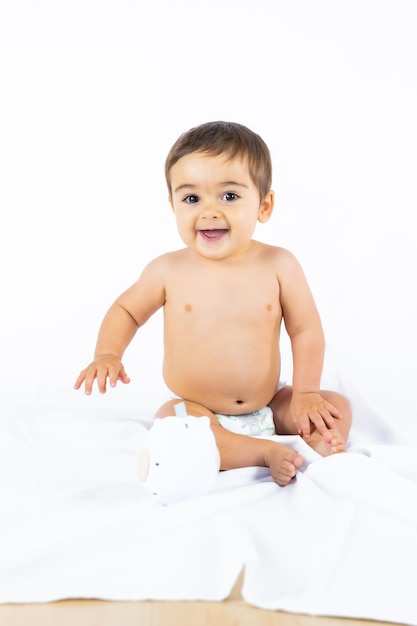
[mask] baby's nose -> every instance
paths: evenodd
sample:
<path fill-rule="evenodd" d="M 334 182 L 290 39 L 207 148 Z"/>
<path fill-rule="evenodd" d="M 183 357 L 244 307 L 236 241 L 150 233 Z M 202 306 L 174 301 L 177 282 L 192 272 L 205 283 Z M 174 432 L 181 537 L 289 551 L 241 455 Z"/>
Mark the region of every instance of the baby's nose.
<path fill-rule="evenodd" d="M 215 202 L 209 202 L 209 201 L 204 204 L 203 208 L 202 215 L 205 218 L 216 218 L 220 216 L 221 212 L 219 208 L 216 204 Z"/>

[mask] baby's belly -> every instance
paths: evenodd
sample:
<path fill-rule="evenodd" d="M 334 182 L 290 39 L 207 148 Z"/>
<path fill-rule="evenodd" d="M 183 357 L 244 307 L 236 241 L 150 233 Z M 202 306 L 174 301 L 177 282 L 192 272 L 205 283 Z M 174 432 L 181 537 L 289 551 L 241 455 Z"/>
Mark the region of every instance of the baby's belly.
<path fill-rule="evenodd" d="M 240 363 L 234 368 L 226 363 L 210 366 L 206 363 L 194 363 L 186 365 L 181 365 L 177 362 L 171 363 L 169 358 L 165 358 L 164 365 L 164 376 L 165 382 L 171 391 L 177 396 L 197 403 L 216 413 L 237 415 L 251 412 L 266 406 L 272 399 L 276 392 L 279 379 L 279 356 L 272 365 L 265 367 L 265 363 L 252 362 L 249 367 L 242 367 Z"/>

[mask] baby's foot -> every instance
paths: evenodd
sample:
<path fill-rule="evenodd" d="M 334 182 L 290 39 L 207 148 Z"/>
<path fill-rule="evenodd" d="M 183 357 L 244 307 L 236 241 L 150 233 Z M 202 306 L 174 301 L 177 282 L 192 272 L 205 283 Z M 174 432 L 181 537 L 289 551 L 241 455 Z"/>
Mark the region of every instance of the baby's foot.
<path fill-rule="evenodd" d="M 271 475 L 275 482 L 281 486 L 285 486 L 289 484 L 295 475 L 297 470 L 303 463 L 303 459 L 298 453 L 288 446 L 280 443 L 273 442 L 271 446 L 268 450 L 265 459 L 267 467 L 269 467 Z"/>
<path fill-rule="evenodd" d="M 329 455 L 346 451 L 346 443 L 342 436 L 337 428 L 327 430 L 332 436 L 330 441 L 326 441 L 318 431 L 313 432 L 306 442 L 322 456 L 329 456 Z"/>

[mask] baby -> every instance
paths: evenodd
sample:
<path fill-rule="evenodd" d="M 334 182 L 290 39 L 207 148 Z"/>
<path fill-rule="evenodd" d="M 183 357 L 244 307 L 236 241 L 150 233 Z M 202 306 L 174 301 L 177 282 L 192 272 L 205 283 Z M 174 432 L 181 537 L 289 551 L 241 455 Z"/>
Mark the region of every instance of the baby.
<path fill-rule="evenodd" d="M 298 434 L 322 456 L 345 451 L 351 423 L 351 410 L 348 400 L 337 392 L 320 390 L 324 351 L 324 337 L 319 314 L 302 269 L 293 254 L 284 248 L 264 244 L 252 238 L 257 222 L 266 223 L 273 212 L 272 170 L 269 149 L 259 135 L 239 124 L 219 121 L 203 124 L 181 135 L 168 154 L 165 167 L 170 202 L 184 248 L 161 255 L 146 266 L 138 280 L 116 299 L 106 314 L 100 328 L 93 362 L 80 373 L 74 386 L 77 390 L 83 385 L 89 395 L 95 379 L 101 393 L 106 392 L 106 384 L 130 383 L 121 359 L 137 331 L 160 307 L 164 308 L 164 380 L 175 397 L 159 408 L 154 417 L 163 418 L 175 415 L 175 405 L 182 401 L 189 416 L 207 416 L 219 452 L 221 469 L 261 466 L 268 467 L 273 479 L 281 486 L 289 484 L 304 460 L 294 449 L 267 437 L 274 434 Z M 293 357 L 292 386 L 281 384 L 279 340 L 282 320 L 290 339 Z"/>

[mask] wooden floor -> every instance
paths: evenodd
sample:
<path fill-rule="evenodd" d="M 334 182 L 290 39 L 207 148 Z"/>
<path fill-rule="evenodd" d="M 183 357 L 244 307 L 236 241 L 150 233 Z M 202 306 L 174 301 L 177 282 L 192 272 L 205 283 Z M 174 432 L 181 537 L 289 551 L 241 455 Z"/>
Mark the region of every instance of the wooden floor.
<path fill-rule="evenodd" d="M 246 604 L 240 597 L 240 579 L 228 599 L 223 602 L 166 602 L 154 601 L 132 602 L 113 602 L 93 600 L 68 600 L 45 604 L 0 605 L 0 626 L 6 626 L 383 626 L 387 626 L 386 622 L 369 621 L 327 617 L 317 617 L 273 611 L 266 611 Z"/>
<path fill-rule="evenodd" d="M 0 607 L 0 625 L 5 626 L 210 626 L 380 626 L 387 623 L 380 622 L 324 617 L 316 617 L 277 612 L 266 611 L 249 606 L 240 601 L 228 601 L 220 603 L 198 602 L 112 602 L 71 600 L 41 605 L 5 605 Z"/>

